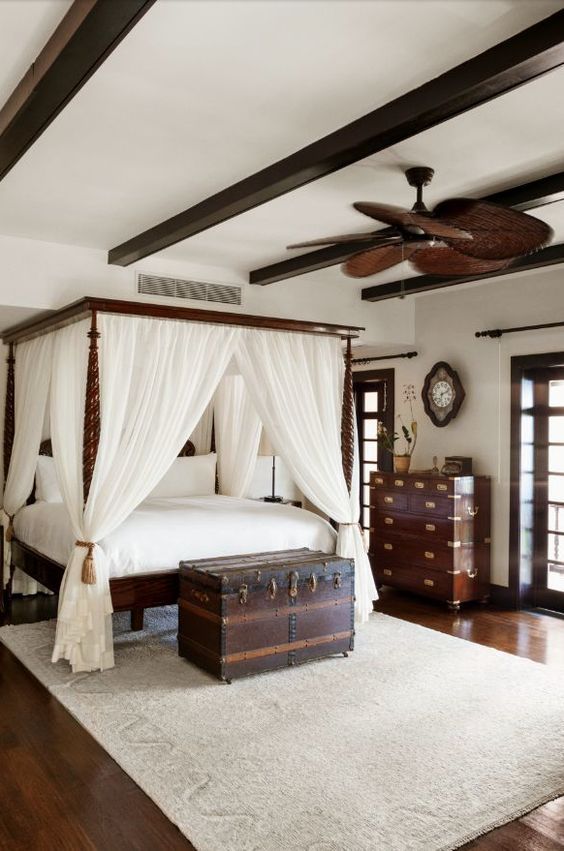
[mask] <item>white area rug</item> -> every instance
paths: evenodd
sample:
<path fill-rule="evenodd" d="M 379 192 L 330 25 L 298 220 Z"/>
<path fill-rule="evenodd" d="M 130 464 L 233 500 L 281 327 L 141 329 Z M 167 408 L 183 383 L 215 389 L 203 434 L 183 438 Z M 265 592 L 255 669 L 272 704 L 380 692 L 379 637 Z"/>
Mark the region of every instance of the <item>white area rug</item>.
<path fill-rule="evenodd" d="M 143 634 L 126 631 L 126 617 L 116 616 L 116 669 L 102 673 L 71 675 L 64 663 L 52 666 L 53 622 L 1 628 L 0 637 L 201 851 L 291 851 L 394 851 L 452 849 L 564 792 L 564 686 L 561 675 L 540 665 L 378 614 L 357 633 L 357 648 L 349 658 L 338 657 L 223 685 L 176 655 L 176 609 L 150 611 L 148 628 Z"/>

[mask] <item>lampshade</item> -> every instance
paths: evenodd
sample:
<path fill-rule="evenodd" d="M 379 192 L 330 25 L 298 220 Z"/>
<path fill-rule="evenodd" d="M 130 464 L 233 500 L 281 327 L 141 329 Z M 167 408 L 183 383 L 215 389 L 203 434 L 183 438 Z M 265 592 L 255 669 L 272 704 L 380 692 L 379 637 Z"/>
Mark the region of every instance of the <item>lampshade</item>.
<path fill-rule="evenodd" d="M 277 454 L 264 428 L 264 426 L 261 433 L 261 438 L 259 446 L 258 455 L 263 456 L 273 456 Z"/>

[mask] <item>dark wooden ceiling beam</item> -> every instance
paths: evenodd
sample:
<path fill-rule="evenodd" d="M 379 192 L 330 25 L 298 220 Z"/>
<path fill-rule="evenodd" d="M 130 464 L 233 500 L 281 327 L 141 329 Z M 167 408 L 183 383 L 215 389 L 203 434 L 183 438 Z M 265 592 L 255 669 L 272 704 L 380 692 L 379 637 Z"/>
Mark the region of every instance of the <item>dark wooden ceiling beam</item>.
<path fill-rule="evenodd" d="M 370 246 L 365 243 L 354 244 L 350 243 L 343 245 L 334 245 L 296 256 L 251 271 L 249 275 L 249 283 L 263 286 L 339 264 L 343 262 L 354 252 L 366 249 Z M 564 172 L 560 172 L 492 194 L 485 196 L 481 199 L 525 211 L 559 201 L 564 200 Z M 378 232 L 380 236 L 388 232 L 392 233 L 393 229 L 386 228 Z"/>
<path fill-rule="evenodd" d="M 454 278 L 450 278 L 428 275 L 417 276 L 369 287 L 362 290 L 362 300 L 373 302 L 381 301 L 461 285 L 469 282 L 492 279 L 520 272 L 529 271 L 554 265 L 564 263 L 564 244 L 556 244 L 534 253 L 518 259 L 510 266 L 501 270 L 480 275 Z"/>
<path fill-rule="evenodd" d="M 43 49 L 10 96 L 0 111 L 0 180 L 5 176 L 81 88 L 152 5 L 156 0 L 76 0 L 73 4 Z"/>
<path fill-rule="evenodd" d="M 363 159 L 480 105 L 564 64 L 564 9 L 540 22 L 332 133 L 128 240 L 110 251 L 108 257 L 109 264 L 126 266 L 284 194 Z"/>

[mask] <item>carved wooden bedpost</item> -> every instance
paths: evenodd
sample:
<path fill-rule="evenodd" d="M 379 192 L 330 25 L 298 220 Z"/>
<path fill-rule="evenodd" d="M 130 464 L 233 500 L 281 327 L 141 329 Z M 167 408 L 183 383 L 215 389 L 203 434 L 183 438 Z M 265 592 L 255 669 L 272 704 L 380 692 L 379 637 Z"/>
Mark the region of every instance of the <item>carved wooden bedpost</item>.
<path fill-rule="evenodd" d="M 351 338 L 347 337 L 342 407 L 341 434 L 341 445 L 343 472 L 349 493 L 351 492 L 353 471 L 354 455 L 354 402 L 352 368 L 352 353 Z"/>
<path fill-rule="evenodd" d="M 5 404 L 4 425 L 3 460 L 4 468 L 4 483 L 6 482 L 11 458 L 14 439 L 15 425 L 15 358 L 14 343 L 10 343 L 7 360 L 8 368 Z"/>
<path fill-rule="evenodd" d="M 93 309 L 91 317 L 91 327 L 88 334 L 90 340 L 86 387 L 83 439 L 83 500 L 86 505 L 91 484 L 100 438 L 100 394 L 98 348 L 98 339 L 100 335 L 97 329 L 97 314 Z M 81 542 L 79 544 L 88 548 L 88 553 L 84 560 L 82 572 L 82 582 L 86 584 L 95 584 L 96 578 L 92 554 L 94 544 L 90 542 Z"/>

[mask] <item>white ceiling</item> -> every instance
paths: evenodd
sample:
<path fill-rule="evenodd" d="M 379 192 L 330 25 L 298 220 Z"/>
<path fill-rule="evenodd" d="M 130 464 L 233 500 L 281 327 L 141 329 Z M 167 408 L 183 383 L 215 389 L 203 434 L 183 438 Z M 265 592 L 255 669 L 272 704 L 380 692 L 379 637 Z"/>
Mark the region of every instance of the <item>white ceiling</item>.
<path fill-rule="evenodd" d="M 159 0 L 0 184 L 0 233 L 107 249 L 305 145 L 563 7 L 564 0 L 314 0 L 207 0 Z M 163 256 L 232 270 L 235 275 L 288 256 L 284 245 L 300 239 L 371 228 L 371 223 L 350 208 L 352 200 L 379 200 L 411 205 L 413 196 L 401 173 L 406 165 L 434 165 L 437 175 L 427 195 L 431 203 L 451 194 L 482 194 L 561 169 L 564 132 L 564 71 L 559 71 L 340 172 L 271 202 L 163 252 Z M 9 93 L 67 8 L 71 0 L 1 0 L 0 5 L 0 93 Z M 344 278 L 334 268 L 318 275 Z M 557 235 L 564 241 L 564 214 Z M 397 268 L 380 279 L 397 277 Z M 549 215 L 558 217 L 555 204 Z"/>

